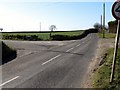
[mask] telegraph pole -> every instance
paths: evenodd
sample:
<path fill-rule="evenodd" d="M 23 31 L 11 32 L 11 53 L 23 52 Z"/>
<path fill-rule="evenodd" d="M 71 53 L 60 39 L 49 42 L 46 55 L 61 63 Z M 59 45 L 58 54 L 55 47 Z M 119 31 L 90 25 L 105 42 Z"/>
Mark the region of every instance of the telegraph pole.
<path fill-rule="evenodd" d="M 102 32 L 102 26 L 103 28 L 102 23 L 102 14 L 101 16 L 101 31 L 99 32 Z"/>
<path fill-rule="evenodd" d="M 105 38 L 105 1 L 103 4 L 103 38 Z"/>
<path fill-rule="evenodd" d="M 40 32 L 41 30 L 41 21 L 40 23 Z"/>

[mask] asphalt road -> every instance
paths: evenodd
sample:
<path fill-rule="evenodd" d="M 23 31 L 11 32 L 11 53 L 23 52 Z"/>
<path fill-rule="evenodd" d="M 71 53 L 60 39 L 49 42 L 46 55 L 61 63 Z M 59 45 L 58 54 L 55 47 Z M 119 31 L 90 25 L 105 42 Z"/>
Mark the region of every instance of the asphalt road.
<path fill-rule="evenodd" d="M 17 49 L 18 50 L 18 54 L 17 58 L 10 62 L 2 66 L 2 84 L 0 84 L 0 87 L 5 88 L 81 88 L 82 81 L 84 80 L 84 79 L 90 63 L 91 63 L 92 59 L 94 56 L 97 45 L 98 38 L 96 34 L 91 34 L 86 37 L 80 40 L 66 41 L 3 41 L 7 44 Z"/>

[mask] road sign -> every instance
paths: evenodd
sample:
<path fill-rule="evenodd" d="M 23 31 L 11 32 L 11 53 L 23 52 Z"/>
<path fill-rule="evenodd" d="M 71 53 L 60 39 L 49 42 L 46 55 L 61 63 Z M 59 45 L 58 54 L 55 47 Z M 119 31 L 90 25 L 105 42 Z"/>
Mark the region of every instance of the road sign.
<path fill-rule="evenodd" d="M 115 19 L 120 20 L 120 1 L 119 0 L 115 2 L 112 7 L 112 13 Z"/>

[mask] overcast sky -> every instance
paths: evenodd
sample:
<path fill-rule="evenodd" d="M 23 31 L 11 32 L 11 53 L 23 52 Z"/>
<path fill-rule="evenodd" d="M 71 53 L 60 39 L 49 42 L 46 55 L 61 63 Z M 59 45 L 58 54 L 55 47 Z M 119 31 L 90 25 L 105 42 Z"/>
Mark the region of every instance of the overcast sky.
<path fill-rule="evenodd" d="M 6 31 L 40 31 L 40 21 L 41 23 L 41 30 L 44 31 L 48 31 L 51 24 L 52 25 L 56 25 L 58 31 L 62 30 L 80 30 L 87 29 L 93 27 L 93 24 L 97 22 L 100 22 L 100 17 L 103 12 L 103 2 L 1 2 L 0 5 L 0 28 L 3 28 L 5 32 Z M 111 10 L 113 2 L 106 2 L 106 26 L 108 21 L 114 20 L 113 16 L 112 15 Z"/>

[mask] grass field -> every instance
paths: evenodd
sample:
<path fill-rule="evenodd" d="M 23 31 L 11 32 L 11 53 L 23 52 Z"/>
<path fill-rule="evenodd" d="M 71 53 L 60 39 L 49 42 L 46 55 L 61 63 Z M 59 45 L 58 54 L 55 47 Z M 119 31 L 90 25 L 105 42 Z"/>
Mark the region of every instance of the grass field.
<path fill-rule="evenodd" d="M 117 90 L 119 89 L 120 90 L 120 49 L 119 47 L 119 52 L 118 53 L 116 62 L 115 75 L 114 79 L 112 84 L 109 83 L 111 71 L 112 62 L 113 58 L 113 50 L 115 49 L 112 48 L 108 50 L 107 53 L 107 58 L 106 56 L 104 64 L 101 65 L 96 72 L 94 76 L 94 87 L 97 88 L 105 88 L 116 89 L 114 90 L 118 89 Z"/>
<path fill-rule="evenodd" d="M 43 40 L 49 40 L 50 36 L 50 32 L 18 32 L 20 33 L 16 32 L 12 33 L 13 32 L 4 32 L 3 34 L 3 38 L 4 40 L 4 36 L 7 35 L 24 35 L 28 36 L 35 35 L 39 37 L 37 38 L 41 38 Z M 79 35 L 84 31 L 81 30 L 77 30 L 79 31 L 70 31 L 56 32 L 52 32 L 52 35 L 62 35 L 75 36 Z"/>

